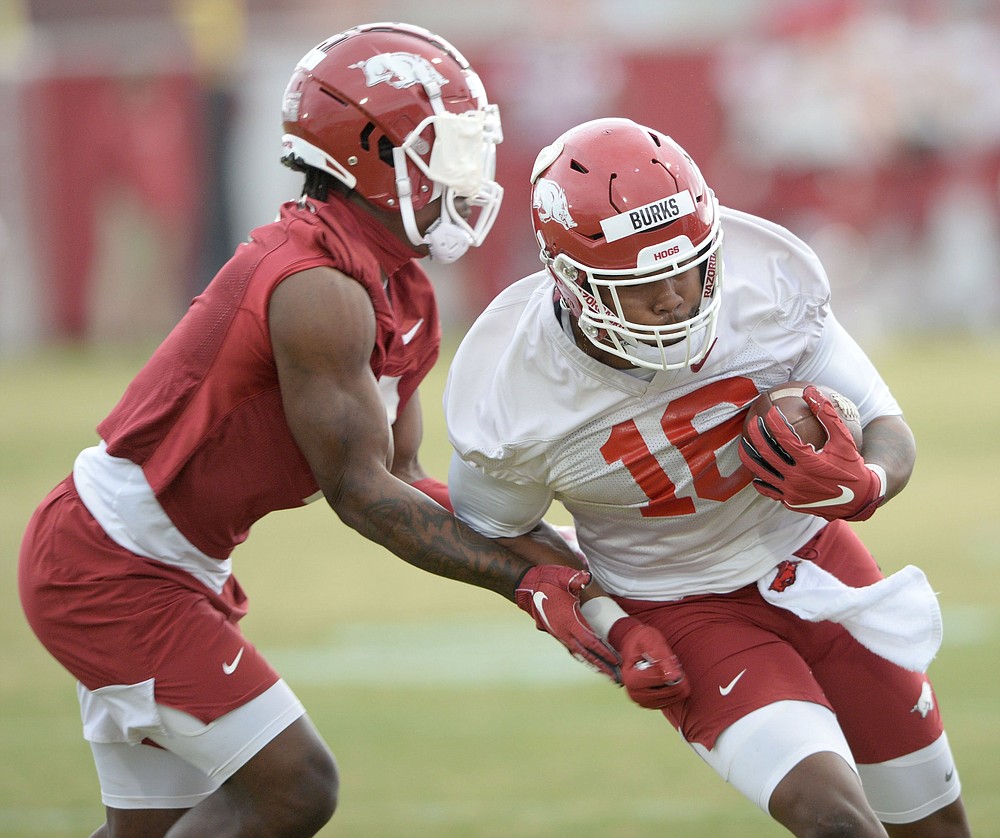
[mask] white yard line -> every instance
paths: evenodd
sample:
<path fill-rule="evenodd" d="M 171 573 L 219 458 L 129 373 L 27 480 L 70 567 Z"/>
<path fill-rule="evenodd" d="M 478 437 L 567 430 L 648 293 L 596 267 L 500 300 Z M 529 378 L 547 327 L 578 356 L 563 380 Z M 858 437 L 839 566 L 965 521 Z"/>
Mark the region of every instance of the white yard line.
<path fill-rule="evenodd" d="M 406 684 L 417 686 L 477 685 L 548 686 L 575 683 L 592 683 L 601 677 L 570 657 L 554 639 L 528 626 L 504 620 L 456 616 L 443 619 L 400 622 L 357 622 L 340 626 L 325 640 L 308 646 L 263 648 L 264 655 L 290 683 L 355 685 Z M 1000 615 L 987 606 L 953 605 L 944 608 L 944 646 L 974 645 L 1000 635 Z"/>
<path fill-rule="evenodd" d="M 573 659 L 556 640 L 536 630 L 529 624 L 521 625 L 505 620 L 452 617 L 434 621 L 352 623 L 340 627 L 325 641 L 306 647 L 261 649 L 269 660 L 290 683 L 333 684 L 402 684 L 435 686 L 465 684 L 550 685 L 593 681 L 601 677 Z"/>

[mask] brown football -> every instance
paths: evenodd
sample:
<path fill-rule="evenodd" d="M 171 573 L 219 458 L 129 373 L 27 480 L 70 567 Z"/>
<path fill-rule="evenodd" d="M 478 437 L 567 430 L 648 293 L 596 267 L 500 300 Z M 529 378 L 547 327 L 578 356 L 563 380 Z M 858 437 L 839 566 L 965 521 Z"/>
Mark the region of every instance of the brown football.
<path fill-rule="evenodd" d="M 827 441 L 827 434 L 821 423 L 813 414 L 803 396 L 804 389 L 811 382 L 791 381 L 776 386 L 760 394 L 750 405 L 746 422 L 755 421 L 756 417 L 765 414 L 772 405 L 776 406 L 801 440 L 820 451 Z M 816 385 L 831 401 L 852 434 L 856 447 L 860 448 L 862 440 L 862 432 L 859 411 L 851 400 L 825 385 Z"/>

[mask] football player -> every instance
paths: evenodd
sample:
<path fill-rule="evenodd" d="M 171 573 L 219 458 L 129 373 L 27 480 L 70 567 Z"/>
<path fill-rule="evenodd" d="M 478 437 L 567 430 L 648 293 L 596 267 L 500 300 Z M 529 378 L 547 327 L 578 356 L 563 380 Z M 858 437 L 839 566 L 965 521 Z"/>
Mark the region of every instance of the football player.
<path fill-rule="evenodd" d="M 914 465 L 915 443 L 900 408 L 870 360 L 833 315 L 825 270 L 809 247 L 781 226 L 720 205 L 692 158 L 668 136 L 625 119 L 600 119 L 572 128 L 539 153 L 532 174 L 532 219 L 545 269 L 512 284 L 482 313 L 461 344 L 449 373 L 445 410 L 454 454 L 448 482 L 456 514 L 476 530 L 514 548 L 557 499 L 571 514 L 595 583 L 584 594 L 583 614 L 621 655 L 623 684 L 637 703 L 660 710 L 701 758 L 771 817 L 798 836 L 964 836 L 969 833 L 958 776 L 926 668 L 940 641 L 940 612 L 926 579 L 916 567 L 886 580 L 848 522 L 865 520 L 903 489 Z M 760 393 L 792 378 L 827 385 L 856 402 L 865 429 L 860 452 L 830 401 L 813 386 L 804 396 L 829 437 L 819 451 L 802 443 L 774 408 L 743 433 L 748 404 Z"/>
<path fill-rule="evenodd" d="M 575 568 L 535 565 L 471 531 L 431 498 L 447 504 L 446 487 L 425 475 L 417 458 L 422 428 L 417 388 L 439 354 L 440 329 L 432 287 L 416 260 L 424 256 L 448 264 L 485 240 L 503 195 L 494 178 L 495 149 L 502 137 L 497 107 L 489 103 L 479 78 L 456 48 L 424 29 L 400 24 L 371 24 L 338 33 L 305 54 L 283 94 L 284 163 L 305 174 L 303 196 L 282 206 L 277 221 L 254 230 L 145 365 L 98 429 L 100 441 L 80 454 L 69 476 L 45 498 L 28 525 L 20 557 L 20 594 L 27 618 L 43 644 L 77 679 L 85 736 L 92 748 L 108 819 L 97 835 L 138 836 L 313 835 L 330 818 L 337 800 L 338 776 L 334 759 L 290 688 L 239 630 L 247 600 L 231 570 L 231 553 L 262 515 L 323 497 L 344 522 L 414 565 L 514 599 L 573 652 L 613 675 L 615 657 L 579 617 L 578 594 L 588 576 Z"/>

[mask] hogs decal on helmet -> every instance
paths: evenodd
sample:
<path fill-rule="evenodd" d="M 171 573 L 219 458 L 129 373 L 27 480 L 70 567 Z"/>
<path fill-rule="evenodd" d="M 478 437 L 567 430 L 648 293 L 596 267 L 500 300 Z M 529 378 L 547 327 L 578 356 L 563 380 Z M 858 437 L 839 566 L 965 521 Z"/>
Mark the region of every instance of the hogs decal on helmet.
<path fill-rule="evenodd" d="M 453 45 L 423 28 L 399 23 L 376 23 L 353 28 L 332 36 L 308 52 L 298 63 L 285 90 L 283 101 L 283 160 L 294 167 L 310 166 L 328 173 L 380 210 L 400 213 L 408 239 L 416 247 L 426 244 L 433 259 L 449 263 L 484 241 L 494 223 L 504 192 L 495 179 L 495 147 L 503 140 L 498 108 L 488 102 L 481 80 Z M 441 198 L 441 214 L 424 234 L 418 229 L 414 213 Z"/>
<path fill-rule="evenodd" d="M 365 74 L 366 84 L 370 87 L 385 82 L 398 89 L 407 88 L 415 84 L 430 81 L 439 85 L 447 84 L 448 80 L 434 69 L 433 65 L 425 57 L 402 52 L 382 53 L 370 59 L 350 65 L 352 69 L 362 69 Z"/>
<path fill-rule="evenodd" d="M 669 137 L 627 119 L 598 119 L 570 129 L 538 154 L 532 174 L 532 219 L 544 263 L 554 279 L 564 306 L 575 315 L 584 335 L 599 348 L 639 366 L 652 369 L 675 369 L 700 364 L 713 344 L 724 276 L 721 255 L 722 232 L 718 202 L 691 157 Z M 624 314 L 619 297 L 620 288 L 658 282 L 697 267 L 702 272 L 701 304 L 682 322 L 653 326 L 632 322 Z"/>

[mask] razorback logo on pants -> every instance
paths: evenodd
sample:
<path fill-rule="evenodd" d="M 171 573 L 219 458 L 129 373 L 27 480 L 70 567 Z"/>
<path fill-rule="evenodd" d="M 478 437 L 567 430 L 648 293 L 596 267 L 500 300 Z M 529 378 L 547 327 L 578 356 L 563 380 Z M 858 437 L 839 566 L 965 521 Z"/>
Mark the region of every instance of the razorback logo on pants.
<path fill-rule="evenodd" d="M 780 593 L 784 591 L 796 582 L 796 572 L 799 561 L 787 560 L 783 560 L 778 566 L 774 580 L 770 584 L 769 589 Z"/>

